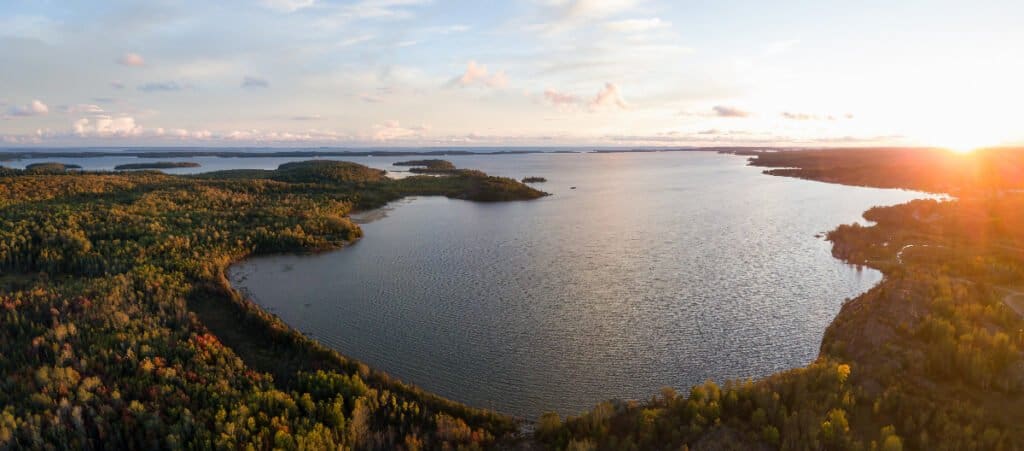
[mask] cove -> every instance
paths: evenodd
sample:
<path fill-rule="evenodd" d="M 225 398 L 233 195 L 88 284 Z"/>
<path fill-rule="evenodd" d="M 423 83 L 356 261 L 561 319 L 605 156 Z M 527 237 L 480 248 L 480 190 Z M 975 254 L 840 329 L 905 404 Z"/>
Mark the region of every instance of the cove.
<path fill-rule="evenodd" d="M 881 280 L 880 272 L 845 265 L 831 256 L 829 243 L 817 236 L 843 223 L 857 222 L 870 206 L 895 204 L 926 196 L 916 192 L 852 187 L 763 175 L 740 157 L 706 152 L 656 152 L 469 156 L 448 158 L 458 166 L 511 177 L 542 176 L 549 182 L 537 186 L 554 195 L 535 201 L 486 204 L 431 197 L 406 199 L 364 216 L 377 218 L 363 225 L 364 238 L 348 247 L 324 254 L 257 257 L 232 266 L 229 276 L 234 286 L 296 329 L 343 353 L 427 390 L 467 404 L 533 419 L 546 410 L 574 415 L 608 398 L 644 399 L 668 385 L 682 390 L 708 379 L 755 378 L 806 364 L 816 357 L 823 332 L 846 299 L 862 293 Z M 390 159 L 359 158 L 351 161 L 392 169 Z"/>

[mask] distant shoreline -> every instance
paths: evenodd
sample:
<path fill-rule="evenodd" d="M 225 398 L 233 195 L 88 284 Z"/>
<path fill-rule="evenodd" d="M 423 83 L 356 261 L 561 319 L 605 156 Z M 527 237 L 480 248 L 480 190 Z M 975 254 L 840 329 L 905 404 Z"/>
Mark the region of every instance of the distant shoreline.
<path fill-rule="evenodd" d="M 573 149 L 520 149 L 487 151 L 450 149 L 442 150 L 307 150 L 277 150 L 269 151 L 235 150 L 130 150 L 119 151 L 82 149 L 77 151 L 71 150 L 0 150 L 0 161 L 9 161 L 30 159 L 69 158 L 131 157 L 161 159 L 206 157 L 229 158 L 306 158 L 329 157 L 403 157 L 426 156 L 486 156 L 540 154 L 625 153 L 690 152 L 713 152 L 732 153 L 765 149 L 764 147 L 748 148 L 724 147 L 707 147 L 705 148 L 679 148 L 589 149 L 585 148 Z"/>

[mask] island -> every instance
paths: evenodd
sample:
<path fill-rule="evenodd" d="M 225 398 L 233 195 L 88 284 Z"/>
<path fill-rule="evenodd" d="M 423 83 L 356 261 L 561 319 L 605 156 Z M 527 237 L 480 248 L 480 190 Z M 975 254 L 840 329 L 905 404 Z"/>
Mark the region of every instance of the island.
<path fill-rule="evenodd" d="M 115 166 L 114 169 L 119 171 L 128 170 L 153 170 L 179 168 L 194 168 L 202 166 L 198 163 L 194 162 L 153 162 L 151 163 L 135 163 L 123 164 Z"/>
<path fill-rule="evenodd" d="M 25 171 L 32 173 L 62 173 L 71 170 L 81 170 L 82 168 L 80 165 L 55 162 L 43 162 L 39 163 L 35 163 L 29 164 L 25 167 Z"/>
<path fill-rule="evenodd" d="M 457 170 L 456 166 L 449 161 L 438 159 L 426 159 L 424 160 L 414 160 L 397 162 L 392 165 L 397 166 L 405 166 L 412 167 L 408 170 L 413 173 L 430 174 L 448 174 Z"/>
<path fill-rule="evenodd" d="M 523 184 L 524 183 L 542 183 L 547 182 L 547 179 L 543 177 L 534 176 L 530 176 L 522 179 Z"/>

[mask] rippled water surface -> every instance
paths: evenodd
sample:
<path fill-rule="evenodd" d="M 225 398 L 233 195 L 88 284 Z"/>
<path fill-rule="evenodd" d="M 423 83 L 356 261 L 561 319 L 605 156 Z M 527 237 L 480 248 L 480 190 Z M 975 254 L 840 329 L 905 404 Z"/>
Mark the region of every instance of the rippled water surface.
<path fill-rule="evenodd" d="M 849 267 L 831 257 L 828 243 L 814 235 L 856 220 L 872 205 L 900 203 L 921 195 L 913 192 L 857 188 L 763 175 L 737 156 L 679 152 L 632 154 L 551 154 L 451 157 L 457 165 L 513 177 L 545 176 L 550 182 L 537 186 L 555 195 L 537 201 L 485 204 L 431 197 L 404 200 L 388 206 L 383 217 L 363 225 L 365 238 L 346 249 L 312 256 L 277 256 L 252 259 L 232 268 L 232 281 L 291 325 L 338 350 L 428 390 L 466 403 L 531 418 L 549 409 L 572 415 L 608 398 L 648 398 L 663 386 L 685 388 L 708 379 L 758 377 L 811 362 L 817 354 L 823 332 L 845 299 L 857 295 L 881 280 L 878 271 Z M 397 159 L 361 158 L 352 160 L 384 168 Z"/>

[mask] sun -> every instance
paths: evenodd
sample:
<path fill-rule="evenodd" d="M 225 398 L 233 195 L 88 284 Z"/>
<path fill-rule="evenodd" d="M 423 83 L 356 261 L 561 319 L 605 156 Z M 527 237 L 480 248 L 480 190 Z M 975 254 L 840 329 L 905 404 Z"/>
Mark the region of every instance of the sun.
<path fill-rule="evenodd" d="M 979 149 L 994 145 L 995 141 L 982 132 L 975 132 L 962 128 L 941 132 L 928 141 L 932 146 L 946 149 L 959 154 L 967 154 Z"/>

